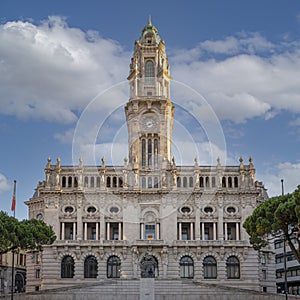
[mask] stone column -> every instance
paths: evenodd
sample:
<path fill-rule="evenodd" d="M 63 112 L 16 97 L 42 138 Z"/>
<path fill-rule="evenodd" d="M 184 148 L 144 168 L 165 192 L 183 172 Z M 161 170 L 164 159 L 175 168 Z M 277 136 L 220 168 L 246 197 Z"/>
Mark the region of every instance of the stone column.
<path fill-rule="evenodd" d="M 217 234 L 216 236 L 217 231 L 216 233 L 216 227 L 217 223 L 215 221 L 213 224 L 213 240 L 217 240 Z"/>
<path fill-rule="evenodd" d="M 201 224 L 202 238 L 202 240 L 205 240 L 205 226 L 203 225 L 205 225 L 203 221 Z"/>
<path fill-rule="evenodd" d="M 119 240 L 123 240 L 122 231 L 122 224 L 120 221 L 118 224 L 118 238 Z"/>
<path fill-rule="evenodd" d="M 225 222 L 224 225 L 224 239 L 227 240 L 228 240 L 227 229 L 227 222 Z"/>
<path fill-rule="evenodd" d="M 141 234 L 140 238 L 141 240 L 145 239 L 144 232 L 144 223 L 141 223 L 140 226 L 140 236 Z"/>
<path fill-rule="evenodd" d="M 183 223 L 179 222 L 179 240 L 182 240 L 182 224 Z"/>
<path fill-rule="evenodd" d="M 110 240 L 110 224 L 111 223 L 107 222 L 107 240 Z"/>
<path fill-rule="evenodd" d="M 96 240 L 100 239 L 99 238 L 99 222 L 96 222 Z"/>
<path fill-rule="evenodd" d="M 239 224 L 237 221 L 236 223 L 236 240 L 240 240 L 239 228 Z"/>
<path fill-rule="evenodd" d="M 76 240 L 77 239 L 76 228 L 76 222 L 73 222 L 73 240 Z"/>
<path fill-rule="evenodd" d="M 84 240 L 87 240 L 87 222 L 84 222 Z"/>
<path fill-rule="evenodd" d="M 193 227 L 194 229 L 193 222 L 191 222 L 190 225 L 190 233 L 191 231 L 190 235 L 190 239 L 193 240 L 194 240 L 194 231 Z"/>
<path fill-rule="evenodd" d="M 63 221 L 61 224 L 61 240 L 65 240 L 65 224 Z"/>

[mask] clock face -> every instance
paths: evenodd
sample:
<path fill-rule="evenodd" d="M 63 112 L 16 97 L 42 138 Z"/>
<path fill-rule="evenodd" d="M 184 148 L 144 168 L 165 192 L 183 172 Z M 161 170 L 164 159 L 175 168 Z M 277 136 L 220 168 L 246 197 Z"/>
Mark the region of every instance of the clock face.
<path fill-rule="evenodd" d="M 142 126 L 144 130 L 153 130 L 157 129 L 157 122 L 155 118 L 153 117 L 145 117 L 142 122 Z"/>

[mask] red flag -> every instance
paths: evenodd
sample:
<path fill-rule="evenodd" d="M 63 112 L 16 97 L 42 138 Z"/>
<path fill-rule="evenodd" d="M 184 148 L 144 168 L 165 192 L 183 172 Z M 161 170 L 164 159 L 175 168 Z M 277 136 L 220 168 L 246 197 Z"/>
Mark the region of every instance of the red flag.
<path fill-rule="evenodd" d="M 16 180 L 14 180 L 14 187 L 12 201 L 11 210 L 14 211 L 15 211 L 16 203 Z"/>

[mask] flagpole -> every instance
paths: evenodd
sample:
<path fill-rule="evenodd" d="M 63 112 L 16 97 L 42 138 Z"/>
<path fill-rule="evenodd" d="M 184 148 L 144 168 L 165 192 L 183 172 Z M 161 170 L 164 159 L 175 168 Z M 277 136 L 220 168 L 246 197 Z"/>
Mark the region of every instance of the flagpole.
<path fill-rule="evenodd" d="M 11 300 L 15 299 L 14 298 L 14 255 L 14 250 L 12 250 L 12 275 L 11 282 L 12 280 L 11 289 Z M 14 180 L 14 187 L 12 200 L 12 204 L 11 209 L 13 212 L 13 217 L 15 218 L 16 199 L 16 180 Z"/>

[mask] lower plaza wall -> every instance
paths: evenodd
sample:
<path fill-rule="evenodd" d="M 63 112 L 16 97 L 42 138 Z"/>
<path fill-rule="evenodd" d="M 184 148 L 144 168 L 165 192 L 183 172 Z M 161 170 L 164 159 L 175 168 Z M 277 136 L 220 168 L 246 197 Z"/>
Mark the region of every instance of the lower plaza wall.
<path fill-rule="evenodd" d="M 283 300 L 287 298 L 282 294 L 266 293 L 214 284 L 204 283 L 199 281 L 171 280 L 145 278 L 143 279 L 130 279 L 106 280 L 93 284 L 85 284 L 72 287 L 54 289 L 14 295 L 14 300 L 91 300 L 95 299 L 112 300 L 245 300 L 245 296 L 249 300 Z M 300 297 L 296 296 L 288 295 L 288 300 L 293 300 L 300 299 Z M 2 299 L 11 299 L 11 295 L 0 297 Z"/>

